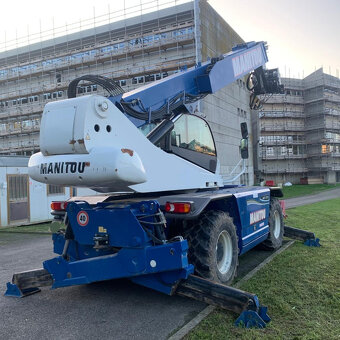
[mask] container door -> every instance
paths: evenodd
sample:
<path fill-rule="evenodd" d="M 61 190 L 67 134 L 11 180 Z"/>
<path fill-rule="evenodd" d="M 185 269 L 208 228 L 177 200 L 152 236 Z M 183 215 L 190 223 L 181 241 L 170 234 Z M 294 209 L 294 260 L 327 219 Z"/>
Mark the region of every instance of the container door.
<path fill-rule="evenodd" d="M 7 175 L 7 184 L 8 206 L 8 224 L 15 224 L 29 221 L 29 203 L 28 196 L 29 192 L 28 183 L 28 175 Z"/>

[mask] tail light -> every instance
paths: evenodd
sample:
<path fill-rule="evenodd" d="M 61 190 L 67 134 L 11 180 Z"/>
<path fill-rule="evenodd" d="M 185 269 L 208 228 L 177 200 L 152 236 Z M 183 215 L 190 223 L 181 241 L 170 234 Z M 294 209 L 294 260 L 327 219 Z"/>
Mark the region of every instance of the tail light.
<path fill-rule="evenodd" d="M 66 201 L 53 201 L 51 204 L 51 209 L 55 211 L 65 211 L 68 204 L 68 202 Z"/>
<path fill-rule="evenodd" d="M 191 202 L 166 202 L 165 207 L 165 212 L 171 213 L 184 214 L 190 213 L 192 204 Z"/>
<path fill-rule="evenodd" d="M 284 200 L 280 200 L 279 202 L 281 206 L 283 215 L 284 219 L 285 218 L 287 217 L 286 213 L 285 202 Z"/>

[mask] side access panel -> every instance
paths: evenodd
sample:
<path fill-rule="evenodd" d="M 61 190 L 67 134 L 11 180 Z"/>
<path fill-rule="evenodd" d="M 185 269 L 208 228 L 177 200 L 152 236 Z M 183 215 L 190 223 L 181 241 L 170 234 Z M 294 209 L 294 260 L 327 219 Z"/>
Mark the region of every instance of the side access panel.
<path fill-rule="evenodd" d="M 239 254 L 241 255 L 265 240 L 268 236 L 269 230 L 268 222 L 269 214 L 271 193 L 269 188 L 265 187 L 254 187 L 235 186 L 231 187 L 227 187 L 212 191 L 205 191 L 189 194 L 184 194 L 158 197 L 157 200 L 163 208 L 166 202 L 190 202 L 192 207 L 190 213 L 186 214 L 177 214 L 165 213 L 166 218 L 170 219 L 174 218 L 183 220 L 186 219 L 197 219 L 204 210 L 221 210 L 226 212 L 232 217 L 237 230 L 239 241 Z"/>
<path fill-rule="evenodd" d="M 240 254 L 243 254 L 268 238 L 269 228 L 268 224 L 270 205 L 270 191 L 267 189 L 254 190 L 252 187 L 252 190 L 234 194 L 238 208 L 240 219 L 241 238 L 239 234 L 239 244 Z"/>

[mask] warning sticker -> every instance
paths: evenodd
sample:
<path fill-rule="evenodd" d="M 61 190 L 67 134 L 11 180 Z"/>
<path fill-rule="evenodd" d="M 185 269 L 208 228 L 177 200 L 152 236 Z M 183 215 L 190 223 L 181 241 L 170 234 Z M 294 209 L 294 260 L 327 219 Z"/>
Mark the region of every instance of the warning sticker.
<path fill-rule="evenodd" d="M 87 213 L 88 212 L 83 211 L 79 211 L 81 212 L 78 212 L 77 217 L 77 223 L 81 226 L 85 226 L 87 225 L 89 221 L 89 217 Z"/>

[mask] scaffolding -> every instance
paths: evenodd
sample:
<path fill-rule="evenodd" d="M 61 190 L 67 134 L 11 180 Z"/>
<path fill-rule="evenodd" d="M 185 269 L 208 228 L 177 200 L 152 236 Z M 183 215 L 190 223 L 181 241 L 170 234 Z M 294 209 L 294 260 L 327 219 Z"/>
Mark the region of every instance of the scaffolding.
<path fill-rule="evenodd" d="M 259 144 L 258 151 L 261 160 L 258 171 L 258 176 L 267 179 L 272 179 L 279 183 L 289 181 L 295 183 L 329 183 L 340 182 L 340 79 L 324 73 L 322 68 L 303 79 L 282 78 L 282 82 L 285 86 L 285 94 L 272 96 L 264 105 L 258 116 Z"/>
<path fill-rule="evenodd" d="M 60 100 L 67 98 L 67 88 L 70 81 L 79 76 L 86 74 L 102 75 L 114 79 L 127 91 L 131 90 L 139 86 L 168 76 L 184 67 L 194 65 L 196 60 L 195 43 L 194 8 L 192 1 L 164 0 L 141 1 L 137 6 L 128 6 L 128 1 L 124 2 L 124 8 L 88 19 L 28 35 L 0 43 L 0 154 L 20 154 L 29 155 L 39 150 L 39 140 L 40 120 L 44 105 L 51 100 Z M 94 84 L 84 83 L 78 89 L 78 95 L 95 93 L 106 94 Z"/>

